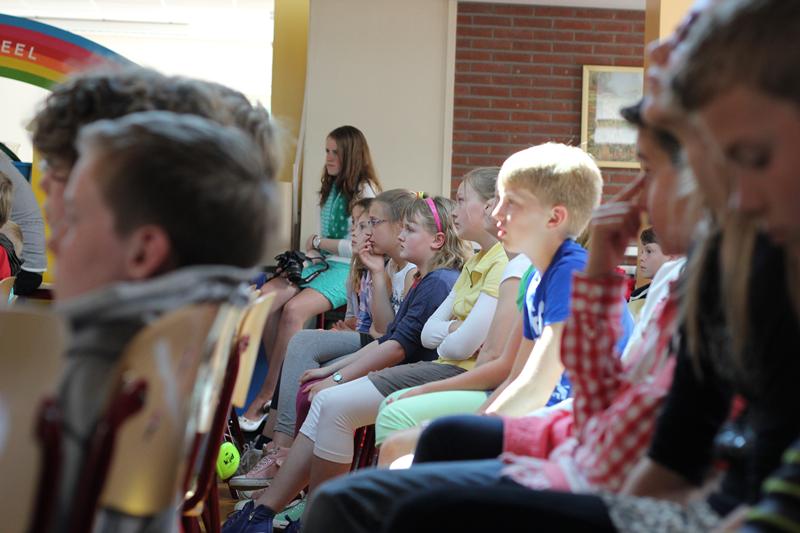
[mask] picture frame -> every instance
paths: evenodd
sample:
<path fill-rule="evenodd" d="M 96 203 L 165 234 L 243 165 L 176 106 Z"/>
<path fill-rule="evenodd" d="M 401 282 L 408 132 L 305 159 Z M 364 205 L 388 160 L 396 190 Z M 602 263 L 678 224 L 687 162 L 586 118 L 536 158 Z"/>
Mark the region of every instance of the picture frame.
<path fill-rule="evenodd" d="M 626 168 L 640 168 L 636 156 L 636 128 L 628 123 L 621 117 L 619 110 L 623 107 L 635 104 L 642 98 L 644 69 L 640 67 L 629 67 L 584 65 L 581 118 L 581 147 L 594 157 L 599 167 Z"/>

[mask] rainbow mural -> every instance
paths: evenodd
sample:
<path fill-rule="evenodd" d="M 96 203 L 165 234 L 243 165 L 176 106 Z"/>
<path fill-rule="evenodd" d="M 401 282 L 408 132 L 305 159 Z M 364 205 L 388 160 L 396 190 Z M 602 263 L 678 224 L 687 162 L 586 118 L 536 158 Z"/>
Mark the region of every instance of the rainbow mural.
<path fill-rule="evenodd" d="M 72 71 L 100 64 L 130 64 L 131 62 L 118 54 L 89 40 L 64 30 L 28 19 L 0 14 L 0 77 L 13 79 L 48 89 Z"/>

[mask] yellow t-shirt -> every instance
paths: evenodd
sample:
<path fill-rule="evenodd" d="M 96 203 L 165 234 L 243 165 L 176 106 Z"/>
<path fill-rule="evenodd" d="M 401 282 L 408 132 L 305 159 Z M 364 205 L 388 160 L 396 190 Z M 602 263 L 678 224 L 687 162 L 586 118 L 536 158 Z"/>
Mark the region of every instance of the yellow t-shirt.
<path fill-rule="evenodd" d="M 452 289 L 455 296 L 452 313 L 455 319 L 464 321 L 482 292 L 497 299 L 504 271 L 508 263 L 508 257 L 501 243 L 499 242 L 486 251 L 482 251 L 468 259 L 463 268 Z M 439 358 L 436 362 L 455 365 L 468 370 L 474 367 L 477 354 L 466 360 L 456 360 Z"/>

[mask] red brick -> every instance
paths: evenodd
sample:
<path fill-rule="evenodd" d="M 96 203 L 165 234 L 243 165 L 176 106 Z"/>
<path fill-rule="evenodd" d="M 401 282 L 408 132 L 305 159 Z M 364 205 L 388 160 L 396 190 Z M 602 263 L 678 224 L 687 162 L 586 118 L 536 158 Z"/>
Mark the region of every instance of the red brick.
<path fill-rule="evenodd" d="M 527 77 L 519 76 L 491 76 L 491 83 L 500 85 L 509 86 L 531 86 L 531 78 Z"/>
<path fill-rule="evenodd" d="M 491 4 L 474 3 L 460 2 L 458 5 L 458 13 L 479 13 L 483 14 L 486 13 L 493 13 L 493 5 Z"/>
<path fill-rule="evenodd" d="M 467 49 L 471 48 L 472 44 L 471 40 L 468 38 L 457 38 L 456 41 L 456 48 L 459 49 Z"/>
<path fill-rule="evenodd" d="M 570 100 L 577 100 L 581 99 L 581 90 L 570 89 L 572 90 L 551 90 L 551 98 L 555 99 Z"/>
<path fill-rule="evenodd" d="M 531 62 L 531 55 L 526 53 L 514 52 L 494 52 L 492 55 L 494 61 L 501 62 L 527 63 Z"/>
<path fill-rule="evenodd" d="M 594 25 L 594 30 L 601 32 L 612 32 L 633 33 L 633 24 L 626 22 L 621 22 L 615 21 L 613 22 L 599 22 Z"/>
<path fill-rule="evenodd" d="M 558 112 L 562 112 L 575 110 L 576 107 L 579 107 L 579 103 L 567 101 L 547 100 L 537 100 L 532 104 L 531 108 L 535 110 L 540 110 Z"/>
<path fill-rule="evenodd" d="M 576 9 L 575 16 L 581 18 L 606 19 L 611 19 L 615 18 L 617 10 L 605 9 L 599 9 L 586 8 L 582 9 Z"/>
<path fill-rule="evenodd" d="M 471 61 L 491 61 L 491 52 L 487 51 L 479 51 L 467 49 L 456 49 L 456 61 L 462 61 L 460 60 Z"/>
<path fill-rule="evenodd" d="M 607 56 L 600 55 L 594 54 L 585 54 L 583 55 L 575 55 L 573 58 L 573 62 L 582 65 L 611 65 L 613 61 L 611 57 Z"/>
<path fill-rule="evenodd" d="M 513 18 L 513 25 L 520 27 L 543 28 L 553 28 L 553 19 L 547 18 L 543 18 L 533 17 L 529 18 L 525 17 L 526 18 Z"/>
<path fill-rule="evenodd" d="M 618 43 L 633 44 L 644 45 L 644 40 L 642 34 L 614 34 L 614 41 Z"/>
<path fill-rule="evenodd" d="M 457 72 L 455 76 L 455 84 L 482 84 L 487 85 L 493 83 L 493 79 L 492 76 L 488 75 L 471 74 L 467 73 Z"/>
<path fill-rule="evenodd" d="M 553 52 L 558 53 L 592 53 L 593 49 L 593 44 L 574 43 L 554 42 L 553 45 Z"/>
<path fill-rule="evenodd" d="M 526 29 L 492 28 L 493 37 L 501 39 L 528 40 L 533 39 L 534 30 Z"/>
<path fill-rule="evenodd" d="M 645 17 L 643 11 L 625 10 L 617 10 L 615 19 L 624 20 L 643 21 Z"/>
<path fill-rule="evenodd" d="M 514 65 L 513 70 L 514 74 L 533 75 L 551 75 L 553 72 L 553 68 L 549 65 Z"/>
<path fill-rule="evenodd" d="M 532 79 L 532 86 L 535 87 L 562 88 L 564 89 L 573 87 L 573 80 L 567 78 L 563 78 L 551 76 L 538 76 Z"/>
<path fill-rule="evenodd" d="M 624 45 L 594 45 L 594 53 L 602 55 L 615 56 L 628 56 L 635 55 L 637 51 L 640 58 L 641 56 L 641 50 L 642 46 Z"/>
<path fill-rule="evenodd" d="M 621 66 L 642 67 L 643 65 L 641 56 L 634 56 L 630 57 L 615 57 L 612 63 L 616 66 Z"/>
<path fill-rule="evenodd" d="M 460 107 L 483 107 L 485 104 L 484 99 L 459 96 L 454 97 L 454 105 Z"/>
<path fill-rule="evenodd" d="M 482 38 L 493 38 L 493 29 L 489 28 L 472 26 L 467 26 L 465 27 L 457 27 L 457 37 L 462 38 L 469 38 L 473 37 Z"/>
<path fill-rule="evenodd" d="M 606 33 L 596 32 L 575 32 L 575 41 L 585 42 L 590 43 L 613 43 L 616 36 L 621 34 Z"/>
<path fill-rule="evenodd" d="M 470 86 L 466 85 L 456 85 L 454 88 L 454 94 L 457 96 L 464 96 L 470 94 L 471 90 Z"/>
<path fill-rule="evenodd" d="M 556 76 L 577 76 L 581 74 L 582 69 L 580 66 L 576 65 L 567 66 L 559 65 L 558 66 L 554 65 L 552 68 L 552 74 Z"/>
<path fill-rule="evenodd" d="M 500 166 L 505 158 L 497 156 L 468 156 L 467 159 L 468 164 L 474 166 Z"/>
<path fill-rule="evenodd" d="M 553 122 L 562 123 L 570 123 L 579 124 L 581 119 L 580 110 L 576 112 L 560 112 L 551 114 Z"/>
<path fill-rule="evenodd" d="M 526 40 L 524 41 L 514 41 L 512 44 L 512 50 L 521 50 L 535 52 L 551 52 L 554 45 L 550 42 L 544 42 L 538 41 Z"/>
<path fill-rule="evenodd" d="M 482 144 L 453 144 L 453 150 L 459 153 L 476 154 L 489 154 L 490 152 L 488 145 Z"/>
<path fill-rule="evenodd" d="M 468 93 L 475 96 L 508 97 L 511 92 L 509 88 L 498 86 L 473 86 L 471 87 L 465 87 L 468 89 Z"/>
<path fill-rule="evenodd" d="M 469 118 L 476 120 L 508 120 L 510 113 L 507 111 L 503 111 L 496 109 L 474 109 L 469 112 Z"/>
<path fill-rule="evenodd" d="M 467 134 L 467 141 L 474 143 L 508 143 L 511 137 L 506 133 L 497 133 L 487 132 L 479 133 L 471 132 Z"/>
<path fill-rule="evenodd" d="M 539 63 L 562 64 L 574 64 L 575 62 L 573 56 L 567 55 L 555 55 L 533 54 L 533 62 Z"/>
<path fill-rule="evenodd" d="M 492 99 L 491 104 L 491 108 L 510 109 L 528 109 L 529 105 L 528 101 L 524 100 L 512 99 Z"/>
<path fill-rule="evenodd" d="M 497 5 L 493 7 L 496 14 L 520 16 L 533 16 L 534 12 L 534 7 L 527 5 Z"/>
<path fill-rule="evenodd" d="M 469 111 L 461 109 L 454 109 L 454 120 L 457 119 L 464 119 L 468 118 L 469 114 Z"/>
<path fill-rule="evenodd" d="M 491 16 L 477 15 L 477 14 L 473 16 L 473 24 L 483 26 L 512 26 L 512 18 L 507 16 Z"/>
<path fill-rule="evenodd" d="M 478 49 L 505 50 L 510 50 L 512 47 L 512 43 L 510 40 L 488 39 L 472 39 L 472 47 Z"/>
<path fill-rule="evenodd" d="M 468 15 L 457 14 L 457 30 L 467 25 L 473 24 L 472 23 L 472 17 Z"/>
<path fill-rule="evenodd" d="M 558 41 L 570 41 L 574 39 L 574 33 L 569 31 L 541 30 L 534 30 L 533 35 L 534 40 L 551 42 Z"/>
<path fill-rule="evenodd" d="M 539 112 L 512 112 L 511 115 L 511 120 L 521 122 L 551 122 L 551 116 L 549 113 Z"/>
<path fill-rule="evenodd" d="M 542 6 L 535 6 L 535 15 L 538 17 L 575 17 L 575 9 L 573 8 L 556 7 Z"/>
<path fill-rule="evenodd" d="M 512 149 L 507 143 L 503 145 L 492 145 L 488 146 L 488 150 L 490 154 L 502 156 L 504 160 L 509 156 L 513 154 L 516 150 Z"/>
<path fill-rule="evenodd" d="M 473 72 L 484 72 L 506 74 L 511 74 L 512 70 L 512 66 L 508 64 L 486 63 L 472 63 L 470 70 Z"/>
<path fill-rule="evenodd" d="M 513 88 L 511 91 L 511 96 L 515 98 L 551 98 L 551 91 L 546 89 L 538 88 Z"/>
<path fill-rule="evenodd" d="M 591 30 L 593 28 L 593 24 L 591 21 L 587 21 L 571 19 L 554 19 L 553 27 L 557 29 L 587 30 Z"/>

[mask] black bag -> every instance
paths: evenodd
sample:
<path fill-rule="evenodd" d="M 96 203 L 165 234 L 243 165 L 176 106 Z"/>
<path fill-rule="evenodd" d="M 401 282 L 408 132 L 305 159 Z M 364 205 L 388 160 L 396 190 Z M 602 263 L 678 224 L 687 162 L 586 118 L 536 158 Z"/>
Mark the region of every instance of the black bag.
<path fill-rule="evenodd" d="M 310 257 L 298 251 L 287 251 L 275 257 L 277 262 L 277 267 L 275 272 L 276 276 L 281 276 L 287 279 L 292 283 L 299 286 L 307 284 L 317 277 L 320 273 L 327 270 L 331 267 L 323 257 Z M 309 261 L 312 265 L 316 263 L 321 264 L 322 268 L 315 271 L 304 277 L 302 275 L 305 261 Z"/>

